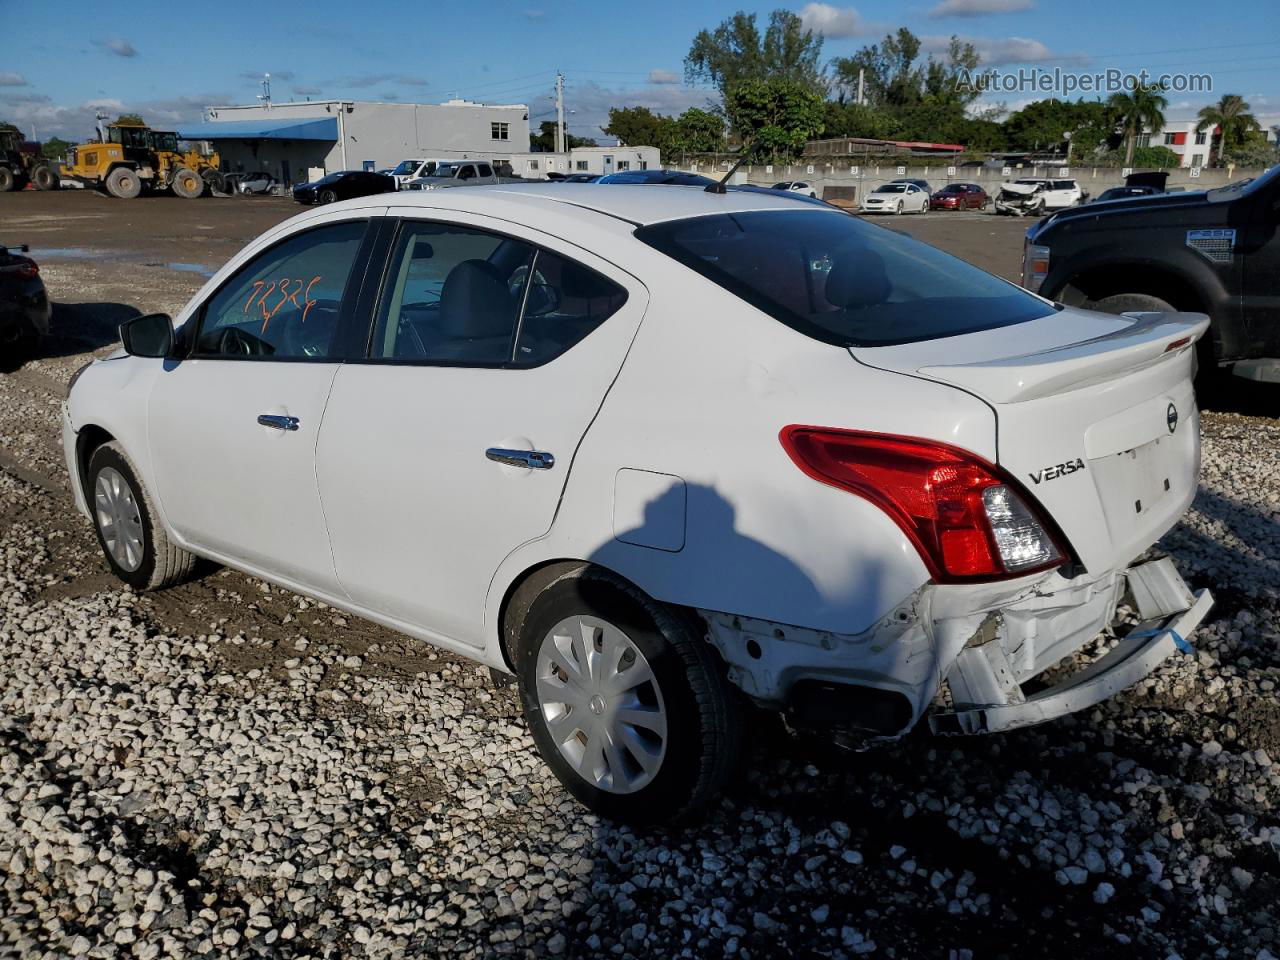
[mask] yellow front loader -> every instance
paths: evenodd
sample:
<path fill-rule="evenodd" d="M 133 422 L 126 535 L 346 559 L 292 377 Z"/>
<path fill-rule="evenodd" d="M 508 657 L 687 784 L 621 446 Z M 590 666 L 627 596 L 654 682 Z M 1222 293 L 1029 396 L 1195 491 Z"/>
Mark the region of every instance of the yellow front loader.
<path fill-rule="evenodd" d="M 177 196 L 194 199 L 202 195 L 208 185 L 211 190 L 220 191 L 222 186 L 217 154 L 204 155 L 195 151 L 179 152 L 176 133 L 158 132 L 141 125 L 116 123 L 106 127 L 100 140 L 73 146 L 63 170 L 63 175 L 91 186 L 102 188 L 115 197 L 128 200 L 137 197 L 145 187 L 154 191 L 170 190 Z"/>

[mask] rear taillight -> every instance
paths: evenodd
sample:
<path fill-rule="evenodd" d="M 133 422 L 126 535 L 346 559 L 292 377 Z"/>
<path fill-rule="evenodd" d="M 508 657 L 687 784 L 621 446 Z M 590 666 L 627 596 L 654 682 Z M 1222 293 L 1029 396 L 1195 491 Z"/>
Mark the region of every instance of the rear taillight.
<path fill-rule="evenodd" d="M 781 444 L 798 467 L 814 479 L 865 498 L 883 509 L 911 540 L 937 582 L 963 582 L 1009 578 L 1045 570 L 1066 562 L 1066 551 L 1057 544 L 1049 527 L 1000 468 L 965 450 L 921 439 L 834 429 L 792 425 L 781 430 Z"/>
<path fill-rule="evenodd" d="M 18 275 L 26 279 L 30 279 L 39 275 L 39 270 L 38 266 L 34 261 L 24 258 L 17 258 L 15 269 Z"/>

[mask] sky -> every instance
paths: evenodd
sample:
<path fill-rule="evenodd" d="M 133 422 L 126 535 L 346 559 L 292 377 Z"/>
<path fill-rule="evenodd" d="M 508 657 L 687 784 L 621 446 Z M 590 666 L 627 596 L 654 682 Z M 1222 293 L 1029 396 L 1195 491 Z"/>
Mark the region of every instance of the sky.
<path fill-rule="evenodd" d="M 539 0 L 412 4 L 365 0 L 312 0 L 307 4 L 205 5 L 185 28 L 175 16 L 102 17 L 100 5 L 0 0 L 0 119 L 17 123 L 29 137 L 83 140 L 92 132 L 95 110 L 140 112 L 152 126 L 169 127 L 200 119 L 207 106 L 254 102 L 269 71 L 273 101 L 332 98 L 434 103 L 456 96 L 486 102 L 528 104 L 532 129 L 554 116 L 552 89 L 557 69 L 565 74 L 569 130 L 598 139 L 609 107 L 642 105 L 669 114 L 716 100 L 714 88 L 684 83 L 683 59 L 695 34 L 744 8 L 763 25 L 776 5 L 654 0 L 632 4 Z M 850 54 L 903 25 L 922 38 L 926 49 L 942 49 L 952 34 L 974 43 L 988 65 L 1007 71 L 1028 68 L 1090 73 L 1108 70 L 1210 73 L 1213 93 L 1170 93 L 1167 119 L 1192 118 L 1200 106 L 1227 93 L 1242 94 L 1265 125 L 1280 124 L 1280 4 L 1273 0 L 1239 0 L 1215 16 L 1202 0 L 1077 0 L 1069 4 L 1047 0 L 862 0 L 854 5 L 812 2 L 787 6 L 824 35 L 823 61 Z M 1046 94 L 1018 91 L 985 96 L 982 103 L 1014 109 Z"/>

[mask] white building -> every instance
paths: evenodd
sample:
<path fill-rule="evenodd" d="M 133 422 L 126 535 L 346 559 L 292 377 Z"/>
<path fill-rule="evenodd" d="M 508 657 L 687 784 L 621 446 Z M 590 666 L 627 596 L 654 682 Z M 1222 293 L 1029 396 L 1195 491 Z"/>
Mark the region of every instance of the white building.
<path fill-rule="evenodd" d="M 326 100 L 209 107 L 206 122 L 182 126 L 177 132 L 183 139 L 211 141 L 220 154 L 224 171 L 267 171 L 287 184 L 308 180 L 317 171 L 387 169 L 410 157 L 487 159 L 496 162 L 529 155 L 528 107 L 522 104 L 492 105 L 454 99 L 441 104 L 418 104 L 338 100 Z"/>
<path fill-rule="evenodd" d="M 1217 126 L 1200 131 L 1195 128 L 1200 122 L 1199 118 L 1167 120 L 1159 133 L 1145 132 L 1138 137 L 1137 146 L 1164 146 L 1179 156 L 1180 168 L 1209 166 L 1211 155 L 1216 157 L 1218 130 Z"/>

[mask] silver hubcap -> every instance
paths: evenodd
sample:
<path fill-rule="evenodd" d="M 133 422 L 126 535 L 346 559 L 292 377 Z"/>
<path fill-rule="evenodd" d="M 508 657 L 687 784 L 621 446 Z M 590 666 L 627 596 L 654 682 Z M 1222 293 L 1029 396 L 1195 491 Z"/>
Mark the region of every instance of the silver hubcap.
<path fill-rule="evenodd" d="M 95 488 L 95 510 L 98 525 L 108 552 L 118 565 L 129 572 L 138 570 L 143 558 L 143 534 L 140 512 L 132 490 L 123 476 L 115 468 L 107 467 L 98 473 Z"/>
<path fill-rule="evenodd" d="M 613 793 L 630 793 L 640 790 L 655 777 L 663 762 L 667 740 L 667 717 L 661 691 L 643 653 L 622 631 L 598 617 L 574 616 L 561 621 L 543 639 L 537 659 L 537 696 L 544 720 L 561 755 L 591 786 Z"/>

